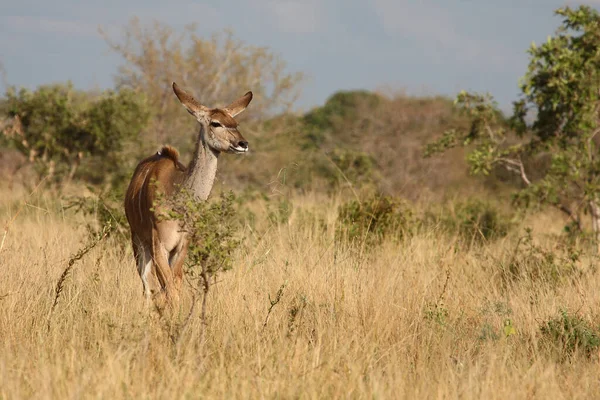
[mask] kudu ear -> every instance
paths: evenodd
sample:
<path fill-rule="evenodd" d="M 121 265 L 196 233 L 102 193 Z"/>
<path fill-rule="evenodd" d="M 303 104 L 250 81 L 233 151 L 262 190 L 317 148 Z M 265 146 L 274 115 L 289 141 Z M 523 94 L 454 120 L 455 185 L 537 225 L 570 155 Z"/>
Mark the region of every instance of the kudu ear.
<path fill-rule="evenodd" d="M 234 101 L 223 109 L 225 111 L 233 117 L 234 117 L 244 111 L 254 96 L 250 90 L 246 94 Z"/>
<path fill-rule="evenodd" d="M 182 89 L 174 82 L 172 82 L 172 87 L 175 94 L 179 100 L 189 113 L 197 117 L 198 117 L 204 114 L 208 111 L 207 107 L 203 106 L 198 102 L 192 96 Z"/>

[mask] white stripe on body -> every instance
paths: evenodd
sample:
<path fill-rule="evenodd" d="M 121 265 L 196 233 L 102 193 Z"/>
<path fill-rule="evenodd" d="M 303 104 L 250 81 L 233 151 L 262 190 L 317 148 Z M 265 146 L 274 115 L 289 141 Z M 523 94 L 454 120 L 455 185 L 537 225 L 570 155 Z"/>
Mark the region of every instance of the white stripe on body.
<path fill-rule="evenodd" d="M 139 192 L 138 199 L 138 207 L 140 215 L 141 220 L 139 221 L 143 222 L 142 202 L 143 188 L 146 182 L 147 177 L 149 172 L 150 167 L 146 167 L 146 168 L 143 181 Z"/>

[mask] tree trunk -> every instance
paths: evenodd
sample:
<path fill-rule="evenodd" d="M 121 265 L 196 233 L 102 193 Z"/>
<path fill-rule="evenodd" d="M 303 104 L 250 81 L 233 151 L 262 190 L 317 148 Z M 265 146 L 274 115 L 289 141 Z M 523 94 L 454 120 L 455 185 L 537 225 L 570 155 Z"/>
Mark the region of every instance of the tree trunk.
<path fill-rule="evenodd" d="M 600 207 L 597 200 L 592 200 L 589 204 L 592 221 L 592 229 L 594 237 L 595 243 L 595 248 L 596 254 L 600 254 Z"/>
<path fill-rule="evenodd" d="M 74 160 L 71 164 L 70 171 L 65 182 L 63 183 L 63 187 L 67 186 L 72 182 L 75 175 L 80 165 L 81 161 L 81 157 L 79 154 Z"/>

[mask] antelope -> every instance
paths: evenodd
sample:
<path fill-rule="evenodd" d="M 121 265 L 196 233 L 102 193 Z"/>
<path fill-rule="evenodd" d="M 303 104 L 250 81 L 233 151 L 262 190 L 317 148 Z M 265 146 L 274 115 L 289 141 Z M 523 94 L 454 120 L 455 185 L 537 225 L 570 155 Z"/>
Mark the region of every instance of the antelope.
<path fill-rule="evenodd" d="M 183 264 L 187 253 L 188 241 L 178 220 L 159 220 L 152 208 L 158 189 L 168 198 L 176 194 L 179 187 L 190 191 L 197 201 L 207 201 L 213 186 L 217 168 L 218 157 L 222 153 L 244 154 L 249 150 L 248 143 L 239 131 L 235 117 L 246 109 L 253 96 L 251 90 L 224 108 L 209 108 L 201 104 L 174 82 L 172 88 L 176 96 L 184 107 L 199 123 L 200 127 L 196 142 L 194 155 L 186 168 L 179 160 L 179 152 L 174 148 L 167 145 L 153 155 L 142 160 L 137 166 L 133 174 L 124 199 L 125 212 L 130 227 L 132 244 L 138 272 L 142 281 L 144 296 L 148 299 L 152 296 L 165 295 L 168 301 L 178 299 L 183 275 Z M 155 286 L 158 279 L 159 287 Z"/>

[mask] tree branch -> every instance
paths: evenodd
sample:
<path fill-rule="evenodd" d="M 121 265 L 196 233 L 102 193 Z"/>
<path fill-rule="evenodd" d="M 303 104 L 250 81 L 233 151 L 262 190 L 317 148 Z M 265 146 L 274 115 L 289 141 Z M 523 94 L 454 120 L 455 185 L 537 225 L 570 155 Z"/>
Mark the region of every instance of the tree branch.
<path fill-rule="evenodd" d="M 502 162 L 506 164 L 505 167 L 509 170 L 518 173 L 523 181 L 528 187 L 532 184 L 527 175 L 522 161 L 520 157 L 516 160 L 502 158 L 498 158 L 497 162 Z"/>
<path fill-rule="evenodd" d="M 504 163 L 504 165 L 508 170 L 519 174 L 522 180 L 527 186 L 531 186 L 531 182 L 528 177 L 525 170 L 524 165 L 520 157 L 519 156 L 518 160 L 509 159 L 505 158 L 500 158 L 496 161 Z M 567 206 L 561 203 L 552 205 L 554 206 L 569 217 L 573 221 L 574 221 L 579 231 L 583 231 L 582 230 L 581 222 L 579 216 L 575 213 Z"/>

